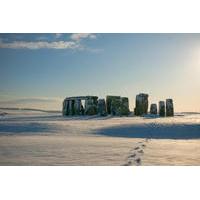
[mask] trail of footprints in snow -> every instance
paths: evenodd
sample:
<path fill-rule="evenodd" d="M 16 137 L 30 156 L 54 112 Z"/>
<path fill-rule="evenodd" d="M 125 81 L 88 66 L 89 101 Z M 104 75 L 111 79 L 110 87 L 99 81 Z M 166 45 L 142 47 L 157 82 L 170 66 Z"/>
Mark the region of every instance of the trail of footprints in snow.
<path fill-rule="evenodd" d="M 130 150 L 129 155 L 127 158 L 127 160 L 126 164 L 123 165 L 125 166 L 129 166 L 133 165 L 140 166 L 142 162 L 142 159 L 141 158 L 144 153 L 144 149 L 145 149 L 147 142 L 148 144 L 148 139 L 145 140 L 137 143 L 136 147 L 134 147 L 134 148 Z"/>

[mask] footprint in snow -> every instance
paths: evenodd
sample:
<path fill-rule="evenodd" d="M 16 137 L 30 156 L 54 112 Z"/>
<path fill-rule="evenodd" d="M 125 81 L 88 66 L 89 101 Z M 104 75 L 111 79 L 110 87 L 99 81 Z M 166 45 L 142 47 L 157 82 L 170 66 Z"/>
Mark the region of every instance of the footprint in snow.
<path fill-rule="evenodd" d="M 135 161 L 137 165 L 141 165 L 141 158 L 137 158 L 136 160 L 135 158 Z"/>
<path fill-rule="evenodd" d="M 140 149 L 140 147 L 135 147 L 134 150 L 136 150 Z"/>
<path fill-rule="evenodd" d="M 146 143 L 148 143 L 149 139 L 146 139 L 143 141 L 138 142 L 138 146 L 137 146 L 134 148 L 130 150 L 129 154 L 130 154 L 127 158 L 127 164 L 126 162 L 125 166 L 136 165 L 138 166 L 141 165 L 142 161 L 141 157 L 144 153 L 144 149 L 146 146 L 145 142 Z"/>
<path fill-rule="evenodd" d="M 143 154 L 145 152 L 142 150 L 140 150 L 137 152 Z"/>
<path fill-rule="evenodd" d="M 136 157 L 136 156 L 137 155 L 135 153 L 131 155 L 127 158 L 132 158 Z"/>

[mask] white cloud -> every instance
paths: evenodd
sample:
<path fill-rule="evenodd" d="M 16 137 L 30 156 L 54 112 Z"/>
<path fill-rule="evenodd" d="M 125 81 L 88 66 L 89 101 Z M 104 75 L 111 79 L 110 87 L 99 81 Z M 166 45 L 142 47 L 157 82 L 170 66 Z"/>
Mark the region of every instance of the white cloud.
<path fill-rule="evenodd" d="M 39 41 L 30 42 L 24 41 L 15 41 L 7 43 L 1 41 L 0 44 L 0 48 L 18 49 L 39 49 L 43 48 L 50 49 L 76 49 L 81 48 L 80 44 L 75 43 L 77 42 L 71 41 L 54 41 L 56 42 Z"/>
<path fill-rule="evenodd" d="M 70 35 L 70 40 L 66 41 L 65 40 L 53 41 L 47 41 L 47 36 L 40 36 L 34 41 L 30 41 L 16 40 L 8 42 L 9 41 L 5 41 L 0 38 L 0 48 L 15 49 L 59 49 L 72 49 L 83 50 L 87 50 L 88 48 L 83 45 L 80 41 L 87 38 L 91 39 L 95 39 L 96 37 L 96 35 L 95 34 L 87 33 L 75 33 Z M 64 34 L 60 33 L 55 33 L 55 38 L 57 39 L 59 38 Z"/>
<path fill-rule="evenodd" d="M 89 38 L 90 39 L 96 39 L 96 35 L 95 34 L 87 33 L 75 33 L 71 35 L 70 38 L 75 41 L 79 41 L 83 39 Z"/>

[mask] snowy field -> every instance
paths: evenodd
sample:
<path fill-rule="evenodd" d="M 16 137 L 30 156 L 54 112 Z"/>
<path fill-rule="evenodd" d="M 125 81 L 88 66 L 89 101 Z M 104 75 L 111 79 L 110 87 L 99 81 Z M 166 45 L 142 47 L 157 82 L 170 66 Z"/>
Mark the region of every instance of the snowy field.
<path fill-rule="evenodd" d="M 99 117 L 95 116 L 89 117 L 62 117 L 60 113 L 49 113 L 34 111 L 22 111 L 0 110 L 0 165 L 82 165 L 104 165 L 108 166 L 117 165 L 123 165 L 127 166 L 132 165 L 200 165 L 200 114 L 194 113 L 184 113 L 178 114 L 174 117 L 165 118 L 145 117 Z"/>

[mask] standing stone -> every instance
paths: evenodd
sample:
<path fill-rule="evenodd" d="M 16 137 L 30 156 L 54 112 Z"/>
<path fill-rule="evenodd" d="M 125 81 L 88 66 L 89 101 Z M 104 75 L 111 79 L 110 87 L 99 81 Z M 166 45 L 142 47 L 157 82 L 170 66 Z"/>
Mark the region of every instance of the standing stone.
<path fill-rule="evenodd" d="M 106 103 L 107 113 L 110 114 L 111 114 L 111 104 L 113 100 L 113 99 L 118 98 L 120 98 L 120 96 L 110 96 L 110 95 L 106 97 Z"/>
<path fill-rule="evenodd" d="M 97 101 L 98 97 L 87 97 L 89 98 L 85 100 L 85 114 L 88 115 L 96 115 L 97 113 Z"/>
<path fill-rule="evenodd" d="M 69 100 L 66 100 L 65 103 L 66 108 L 65 115 L 69 115 Z"/>
<path fill-rule="evenodd" d="M 121 114 L 121 97 L 113 97 L 111 103 L 111 113 L 113 116 L 117 115 L 115 116 L 120 116 Z"/>
<path fill-rule="evenodd" d="M 68 111 L 67 109 L 68 115 L 71 115 L 71 100 L 68 100 Z"/>
<path fill-rule="evenodd" d="M 79 99 L 75 99 L 74 110 L 75 108 L 75 113 L 76 115 L 80 115 L 81 111 L 81 100 Z"/>
<path fill-rule="evenodd" d="M 165 115 L 165 102 L 164 101 L 160 101 L 159 104 L 159 115 L 162 117 L 166 116 Z"/>
<path fill-rule="evenodd" d="M 140 93 L 140 94 L 136 96 L 136 106 L 134 111 L 135 113 L 135 115 L 140 116 L 148 113 L 148 94 Z"/>
<path fill-rule="evenodd" d="M 121 115 L 129 115 L 130 112 L 129 107 L 129 101 L 127 97 L 122 97 L 121 100 Z"/>
<path fill-rule="evenodd" d="M 63 102 L 63 107 L 62 112 L 63 116 L 67 115 L 67 101 L 65 99 Z"/>
<path fill-rule="evenodd" d="M 82 104 L 81 105 L 80 114 L 83 115 L 85 114 L 85 110 Z"/>
<path fill-rule="evenodd" d="M 158 115 L 157 114 L 157 104 L 151 104 L 150 109 L 150 114 Z"/>
<path fill-rule="evenodd" d="M 98 102 L 98 114 L 101 116 L 106 116 L 107 114 L 106 108 L 106 104 L 105 99 L 99 99 Z"/>
<path fill-rule="evenodd" d="M 171 99 L 166 99 L 166 116 L 174 116 L 174 111 L 173 100 Z"/>
<path fill-rule="evenodd" d="M 74 100 L 69 100 L 69 115 L 74 115 Z"/>

